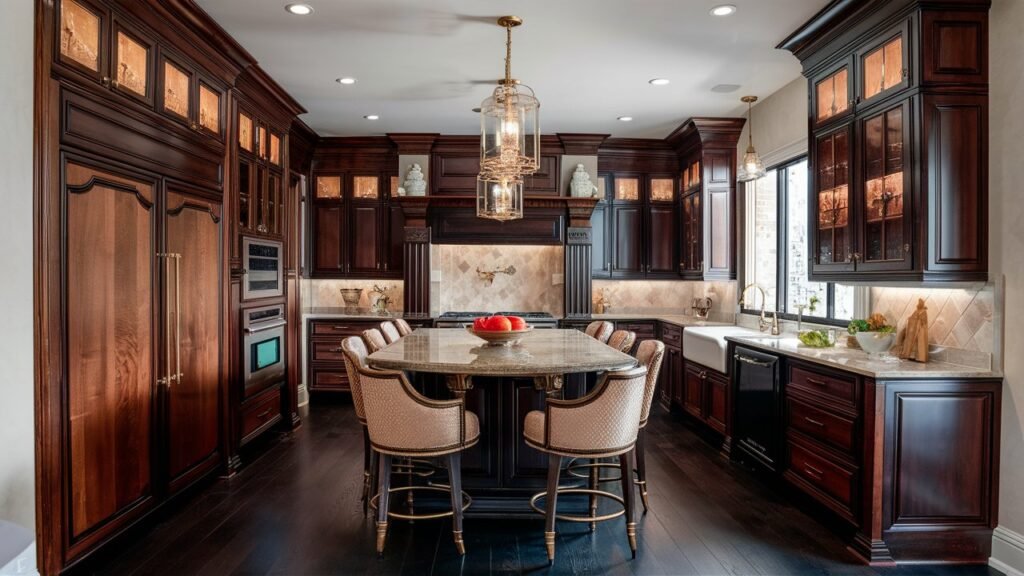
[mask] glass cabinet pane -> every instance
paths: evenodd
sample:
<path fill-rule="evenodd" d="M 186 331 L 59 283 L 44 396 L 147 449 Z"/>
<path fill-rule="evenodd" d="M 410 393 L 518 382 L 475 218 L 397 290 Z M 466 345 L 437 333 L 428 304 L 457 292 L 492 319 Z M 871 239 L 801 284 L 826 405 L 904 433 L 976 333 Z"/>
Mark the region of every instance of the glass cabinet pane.
<path fill-rule="evenodd" d="M 395 197 L 398 195 L 399 181 L 399 176 L 390 176 L 389 181 L 389 193 L 391 197 Z"/>
<path fill-rule="evenodd" d="M 863 72 L 863 98 L 866 100 L 900 84 L 904 76 L 902 35 L 889 41 L 868 53 L 863 58 L 862 66 Z"/>
<path fill-rule="evenodd" d="M 143 97 L 147 96 L 147 86 L 149 55 L 149 49 L 122 31 L 118 31 L 117 36 L 116 72 L 117 86 L 121 89 Z"/>
<path fill-rule="evenodd" d="M 266 170 L 261 164 L 257 164 L 255 170 L 256 175 L 254 180 L 255 188 L 255 195 L 253 199 L 254 216 L 253 221 L 257 231 L 264 232 L 267 230 L 266 226 L 267 180 L 265 176 Z"/>
<path fill-rule="evenodd" d="M 271 134 L 269 142 L 269 161 L 273 164 L 280 165 L 280 139 L 276 134 Z"/>
<path fill-rule="evenodd" d="M 248 162 L 240 159 L 238 171 L 239 185 L 239 224 L 241 228 L 246 229 L 250 228 L 249 212 L 250 204 L 252 179 L 251 172 L 251 167 Z"/>
<path fill-rule="evenodd" d="M 199 123 L 201 127 L 216 134 L 220 134 L 220 97 L 219 93 L 204 85 L 200 84 L 199 91 Z"/>
<path fill-rule="evenodd" d="M 816 144 L 817 167 L 816 182 L 817 214 L 817 252 L 814 259 L 820 264 L 845 263 L 850 255 L 849 164 L 849 130 L 845 129 L 825 136 L 819 137 Z"/>
<path fill-rule="evenodd" d="M 657 202 L 671 202 L 673 199 L 674 180 L 670 178 L 652 178 L 650 181 L 650 200 Z"/>
<path fill-rule="evenodd" d="M 353 189 L 352 193 L 354 199 L 379 199 L 379 178 L 375 176 L 355 176 L 353 179 Z"/>
<path fill-rule="evenodd" d="M 82 66 L 94 72 L 99 72 L 99 53 L 101 21 L 99 16 L 79 3 L 72 0 L 64 0 L 61 4 L 60 24 L 61 28 L 60 43 L 60 53 L 62 60 L 70 61 Z"/>
<path fill-rule="evenodd" d="M 243 113 L 239 113 L 239 119 L 238 136 L 240 148 L 247 151 L 252 152 L 253 148 L 253 121 L 249 116 Z"/>
<path fill-rule="evenodd" d="M 268 178 L 267 211 L 267 222 L 266 220 L 267 231 L 271 233 L 279 233 L 280 229 L 280 178 L 274 174 L 270 174 Z"/>
<path fill-rule="evenodd" d="M 821 122 L 830 118 L 840 115 L 849 109 L 848 75 L 848 69 L 844 67 L 815 84 L 816 86 L 816 121 Z"/>
<path fill-rule="evenodd" d="M 900 260 L 904 258 L 903 202 L 904 184 L 903 172 L 904 162 L 903 105 L 864 120 L 864 160 L 865 180 L 864 185 L 865 235 L 863 260 L 868 261 Z"/>
<path fill-rule="evenodd" d="M 190 80 L 189 74 L 168 61 L 164 63 L 164 91 L 163 104 L 164 110 L 186 119 L 189 118 L 190 110 L 189 94 Z"/>
<path fill-rule="evenodd" d="M 628 200 L 632 201 L 639 200 L 639 178 L 622 178 L 616 177 L 614 181 L 615 195 L 615 200 Z"/>
<path fill-rule="evenodd" d="M 316 199 L 341 199 L 341 176 L 316 176 Z"/>
<path fill-rule="evenodd" d="M 258 155 L 262 158 L 267 158 L 267 146 L 266 129 L 264 126 L 260 126 L 257 133 L 257 143 Z"/>

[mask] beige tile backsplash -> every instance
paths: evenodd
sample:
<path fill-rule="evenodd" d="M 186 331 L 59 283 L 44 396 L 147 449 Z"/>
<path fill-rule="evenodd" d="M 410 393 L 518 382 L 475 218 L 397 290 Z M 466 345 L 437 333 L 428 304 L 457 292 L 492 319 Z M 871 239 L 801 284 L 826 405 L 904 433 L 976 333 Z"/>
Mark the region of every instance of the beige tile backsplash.
<path fill-rule="evenodd" d="M 660 281 L 651 281 L 593 280 L 593 301 L 603 296 L 611 303 L 605 313 L 675 313 L 692 314 L 691 305 L 695 297 L 710 297 L 712 301 L 711 315 L 716 319 L 723 321 L 732 321 L 737 300 L 736 283 L 731 281 L 705 282 L 700 281 L 694 282 L 668 280 Z"/>
<path fill-rule="evenodd" d="M 546 311 L 557 317 L 563 316 L 564 282 L 564 246 L 515 246 L 433 245 L 431 253 L 432 281 L 432 312 L 461 311 Z M 492 284 L 488 285 L 477 275 L 477 268 L 487 271 L 512 266 L 516 269 L 515 275 L 497 274 Z"/>
<path fill-rule="evenodd" d="M 897 322 L 898 329 L 902 331 L 909 316 L 915 311 L 919 299 L 924 299 L 928 309 L 929 339 L 932 344 L 967 350 L 993 353 L 997 310 L 994 301 L 994 291 L 992 286 L 988 285 L 980 288 L 934 289 L 910 288 L 871 288 L 871 311 L 883 313 L 890 322 Z"/>
<path fill-rule="evenodd" d="M 375 283 L 386 289 L 391 301 L 389 308 L 390 312 L 401 313 L 403 306 L 403 281 L 390 279 L 386 280 L 342 279 L 302 279 L 301 283 L 302 295 L 302 304 L 303 308 L 324 307 L 342 307 L 346 306 L 341 296 L 340 289 L 345 288 L 362 288 L 363 292 L 360 299 L 359 307 L 369 308 L 371 302 L 369 297 Z"/>

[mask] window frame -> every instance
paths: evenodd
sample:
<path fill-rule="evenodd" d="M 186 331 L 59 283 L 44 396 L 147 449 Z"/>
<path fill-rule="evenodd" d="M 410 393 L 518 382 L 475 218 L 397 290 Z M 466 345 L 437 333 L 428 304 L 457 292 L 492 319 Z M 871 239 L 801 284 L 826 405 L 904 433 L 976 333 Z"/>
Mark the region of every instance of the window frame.
<path fill-rule="evenodd" d="M 803 162 L 808 162 L 808 178 L 810 167 L 808 153 L 804 153 L 773 165 L 766 169 L 766 173 L 775 171 L 776 185 L 776 241 L 777 257 L 775 303 L 775 313 L 780 320 L 797 321 L 799 314 L 785 312 L 789 287 L 787 282 L 789 267 L 789 256 L 788 252 L 790 229 L 788 216 L 789 208 L 788 182 L 786 177 L 787 169 Z M 849 320 L 835 319 L 835 282 L 826 282 L 825 316 L 804 313 L 801 320 L 817 324 L 844 327 L 848 326 Z M 741 307 L 740 313 L 758 316 L 762 313 L 760 309 Z M 748 230 L 748 222 L 745 217 L 743 225 L 745 236 Z M 747 186 L 753 183 L 744 183 L 744 193 Z M 744 268 L 744 277 L 748 273 Z M 750 208 L 745 206 L 745 212 Z"/>

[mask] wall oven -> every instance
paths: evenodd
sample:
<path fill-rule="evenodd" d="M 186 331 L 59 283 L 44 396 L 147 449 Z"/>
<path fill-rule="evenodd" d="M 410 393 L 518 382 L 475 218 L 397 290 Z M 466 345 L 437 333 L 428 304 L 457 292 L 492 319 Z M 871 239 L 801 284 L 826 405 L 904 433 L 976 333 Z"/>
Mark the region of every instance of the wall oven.
<path fill-rule="evenodd" d="M 283 380 L 286 372 L 286 329 L 285 308 L 283 304 L 250 309 L 243 311 L 243 351 L 245 396 L 250 396 Z"/>
<path fill-rule="evenodd" d="M 243 238 L 243 270 L 242 299 L 245 301 L 273 297 L 283 296 L 283 248 L 282 243 L 273 241 L 253 238 Z"/>

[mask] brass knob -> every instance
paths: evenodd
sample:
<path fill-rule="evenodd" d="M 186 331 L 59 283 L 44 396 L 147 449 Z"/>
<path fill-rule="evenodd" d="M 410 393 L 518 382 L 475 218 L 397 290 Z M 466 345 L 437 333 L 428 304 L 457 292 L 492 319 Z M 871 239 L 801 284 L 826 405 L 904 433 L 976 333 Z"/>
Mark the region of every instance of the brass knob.
<path fill-rule="evenodd" d="M 111 80 L 109 76 L 106 76 L 102 77 L 101 81 L 104 86 L 109 86 L 111 81 Z"/>

